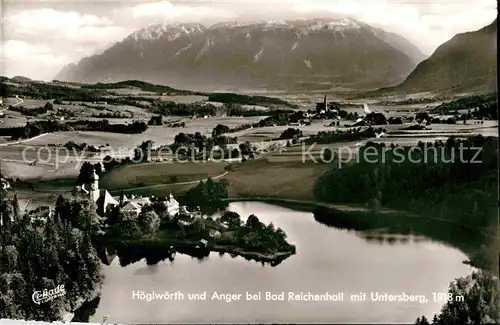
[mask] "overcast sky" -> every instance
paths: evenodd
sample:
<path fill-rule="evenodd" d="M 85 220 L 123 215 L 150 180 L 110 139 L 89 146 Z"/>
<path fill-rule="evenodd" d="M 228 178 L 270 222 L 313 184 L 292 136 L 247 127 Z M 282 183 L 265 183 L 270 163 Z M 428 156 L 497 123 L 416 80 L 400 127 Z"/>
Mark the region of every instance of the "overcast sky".
<path fill-rule="evenodd" d="M 236 0 L 209 1 L 203 0 L 179 1 L 161 1 L 121 0 L 96 1 L 90 0 L 34 0 L 30 1 L 16 0 L 3 0 L 3 4 L 0 8 L 2 16 L 2 75 L 8 76 L 21 75 L 40 80 L 51 80 L 64 65 L 78 60 L 86 56 L 102 51 L 114 43 L 121 40 L 132 32 L 153 23 L 162 23 L 197 22 L 207 25 L 219 22 L 303 18 L 327 18 L 338 13 L 351 15 L 359 20 L 388 31 L 399 33 L 429 55 L 441 44 L 458 33 L 475 30 L 484 27 L 495 19 L 497 12 L 495 0 L 420 0 L 408 1 L 386 0 Z"/>

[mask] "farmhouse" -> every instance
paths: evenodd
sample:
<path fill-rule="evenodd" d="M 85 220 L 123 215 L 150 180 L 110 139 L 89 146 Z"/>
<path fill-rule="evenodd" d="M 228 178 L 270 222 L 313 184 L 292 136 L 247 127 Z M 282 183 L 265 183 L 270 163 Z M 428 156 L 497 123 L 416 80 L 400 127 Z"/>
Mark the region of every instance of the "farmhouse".
<path fill-rule="evenodd" d="M 134 202 L 130 201 L 126 203 L 121 207 L 121 209 L 122 211 L 128 213 L 139 215 L 139 214 L 141 210 L 141 206 Z"/>

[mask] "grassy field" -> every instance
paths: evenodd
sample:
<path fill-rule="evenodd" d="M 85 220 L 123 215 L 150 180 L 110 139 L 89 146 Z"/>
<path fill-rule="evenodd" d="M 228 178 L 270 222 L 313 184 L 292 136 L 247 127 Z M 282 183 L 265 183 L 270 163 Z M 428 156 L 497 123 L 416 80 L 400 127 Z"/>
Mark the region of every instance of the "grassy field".
<path fill-rule="evenodd" d="M 105 132 L 79 132 L 75 131 L 71 132 L 62 132 L 52 133 L 38 139 L 31 141 L 30 145 L 64 144 L 69 141 L 73 141 L 76 143 L 86 143 L 89 145 L 93 145 L 98 146 L 107 144 L 115 150 L 122 148 L 134 148 L 142 143 L 143 141 L 152 140 L 155 145 L 171 144 L 176 134 L 181 133 L 179 132 L 196 131 L 194 129 L 184 128 L 150 127 L 147 131 L 141 134 L 125 134 Z"/>
<path fill-rule="evenodd" d="M 205 102 L 208 100 L 208 96 L 188 95 L 182 96 L 184 95 L 170 96 L 161 96 L 155 95 L 157 96 L 150 96 L 153 98 L 161 98 L 161 100 L 166 101 L 170 101 L 181 104 L 188 104 L 198 102 Z M 150 97 L 148 96 L 143 96 L 146 97 Z"/>
<path fill-rule="evenodd" d="M 189 128 L 199 128 L 203 130 L 209 129 L 211 131 L 216 125 L 221 124 L 227 125 L 228 127 L 232 128 L 243 125 L 248 124 L 253 124 L 258 122 L 264 117 L 260 116 L 254 116 L 252 117 L 213 117 L 205 119 L 204 118 L 190 119 L 185 119 L 186 127 Z"/>
<path fill-rule="evenodd" d="M 152 95 L 156 95 L 156 93 L 148 91 L 143 90 L 137 87 L 126 87 L 122 88 L 111 89 L 107 92 L 111 93 L 124 96 L 140 96 L 145 95 L 143 96 Z"/>
<path fill-rule="evenodd" d="M 8 110 L 4 112 L 7 114 L 5 115 L 9 117 L 7 118 L 2 118 L 0 121 L 0 128 L 19 127 L 24 126 L 28 120 L 25 116 L 24 118 L 21 113 L 15 112 L 13 112 Z"/>
<path fill-rule="evenodd" d="M 314 123 L 308 126 L 272 126 L 259 128 L 255 128 L 249 129 L 227 134 L 228 136 L 237 137 L 241 141 L 245 141 L 256 142 L 270 139 L 274 139 L 279 138 L 283 131 L 289 128 L 297 128 L 302 131 L 304 136 L 309 136 L 317 133 L 321 131 L 331 131 L 337 128 L 327 126 L 332 121 L 324 120 L 319 120 Z"/>
<path fill-rule="evenodd" d="M 230 118 L 192 119 L 180 119 L 185 122 L 187 127 L 181 128 L 174 128 L 163 126 L 150 126 L 146 132 L 139 134 L 124 134 L 105 132 L 96 132 L 78 131 L 60 132 L 52 133 L 40 138 L 29 142 L 30 145 L 64 144 L 69 141 L 73 141 L 76 143 L 85 143 L 97 146 L 109 144 L 112 148 L 134 148 L 139 145 L 144 141 L 151 140 L 154 142 L 154 146 L 172 144 L 176 135 L 182 132 L 187 133 L 192 133 L 199 132 L 210 137 L 213 129 L 218 124 L 224 124 L 230 127 L 235 127 L 240 125 L 253 123 L 261 119 L 257 117 L 247 118 Z"/>
<path fill-rule="evenodd" d="M 135 187 L 140 187 L 153 185 L 175 183 L 196 181 L 220 175 L 224 173 L 225 164 L 219 163 L 145 163 L 120 167 L 107 173 L 101 178 L 100 183 L 102 187 L 111 190 Z"/>
<path fill-rule="evenodd" d="M 264 159 L 260 160 L 248 161 L 237 166 L 225 176 L 220 179 L 226 179 L 229 185 L 229 197 L 240 197 L 256 196 L 263 197 L 272 196 L 295 199 L 313 199 L 313 187 L 316 180 L 321 174 L 333 166 L 327 164 L 303 163 L 295 161 L 279 162 L 274 162 Z M 199 164 L 203 166 L 203 170 L 192 171 L 192 166 L 182 170 L 182 164 L 171 165 L 167 164 L 157 168 L 154 172 L 155 164 L 145 164 L 139 167 L 135 166 L 127 171 L 128 176 L 122 176 L 126 173 L 116 169 L 116 175 L 112 172 L 104 176 L 101 180 L 101 187 L 111 190 L 116 196 L 121 191 L 117 190 L 120 186 L 131 186 L 143 180 L 142 186 L 146 181 L 150 185 L 161 184 L 161 180 L 167 180 L 174 175 L 178 175 L 179 181 L 195 180 L 205 178 L 210 171 L 212 175 L 223 173 L 223 164 Z M 168 184 L 128 191 L 125 193 L 134 193 L 138 195 L 148 195 L 165 196 L 171 193 L 178 195 L 195 186 L 195 184 Z M 176 167 L 163 171 L 162 167 L 169 168 L 170 165 Z M 155 178 L 153 173 L 157 173 Z M 187 167 L 188 163 L 183 165 Z"/>
<path fill-rule="evenodd" d="M 30 181 L 39 180 L 50 180 L 59 179 L 76 178 L 79 172 L 79 167 L 75 164 L 68 164 L 70 163 L 56 165 L 52 164 L 46 164 L 38 163 L 34 166 L 30 166 L 29 162 L 2 160 L 2 174 L 3 174 L 10 178 L 17 178 Z"/>
<path fill-rule="evenodd" d="M 225 179 L 229 183 L 229 197 L 246 197 L 250 196 L 267 197 L 278 197 L 294 199 L 313 199 L 313 187 L 316 179 L 324 172 L 332 167 L 332 165 L 311 162 L 303 163 L 299 161 L 271 162 L 266 159 L 248 161 L 237 165 L 233 165 L 233 170 L 218 180 Z M 100 178 L 100 187 L 108 190 L 114 195 L 119 195 L 123 188 L 127 194 L 165 196 L 171 193 L 178 195 L 195 186 L 199 180 L 224 174 L 224 163 L 210 163 L 200 164 L 188 163 L 184 164 L 154 163 L 125 166 L 111 171 Z M 26 197 L 35 198 L 39 201 L 48 204 L 53 204 L 54 198 L 59 194 L 69 194 L 74 185 L 74 179 L 46 180 L 41 178 L 35 183 L 37 192 L 32 192 L 31 188 L 25 187 L 17 190 Z M 30 169 L 22 172 L 27 173 L 34 171 Z M 194 181 L 190 184 L 180 183 Z M 172 184 L 174 180 L 179 184 Z M 140 188 L 146 186 L 150 187 Z"/>
<path fill-rule="evenodd" d="M 235 197 L 258 196 L 262 197 L 269 196 L 277 196 L 285 198 L 306 199 L 313 199 L 313 187 L 317 178 L 332 166 L 325 164 L 306 163 L 296 162 L 272 162 L 265 159 L 260 160 L 248 161 L 238 166 L 234 170 L 224 177 L 229 183 L 229 197 Z"/>

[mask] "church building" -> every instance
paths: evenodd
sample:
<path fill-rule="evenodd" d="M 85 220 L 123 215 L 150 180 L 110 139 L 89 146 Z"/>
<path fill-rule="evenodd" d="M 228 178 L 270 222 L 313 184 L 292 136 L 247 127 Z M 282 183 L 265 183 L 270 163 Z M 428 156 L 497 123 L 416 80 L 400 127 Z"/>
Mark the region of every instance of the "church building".
<path fill-rule="evenodd" d="M 121 205 L 120 209 L 124 212 L 127 212 L 139 215 L 143 207 L 151 203 L 151 199 L 148 197 L 136 197 L 132 194 L 130 198 L 123 196 L 123 202 L 119 202 L 120 199 L 112 196 L 106 189 L 99 189 L 99 177 L 94 170 L 93 174 L 88 184 L 84 184 L 80 186 L 77 186 L 77 191 L 86 195 L 97 205 L 97 213 L 101 216 L 103 216 L 109 207 L 115 207 Z M 178 202 L 171 193 L 163 203 L 167 209 L 167 213 L 172 217 L 179 214 L 181 208 Z"/>
<path fill-rule="evenodd" d="M 116 206 L 120 203 L 114 198 L 111 195 L 108 191 L 104 189 L 100 190 L 99 187 L 99 177 L 94 171 L 92 176 L 90 180 L 90 184 L 84 184 L 80 186 L 77 186 L 77 190 L 89 196 L 90 200 L 96 203 L 97 207 L 97 213 L 101 216 L 103 216 L 106 209 L 110 206 Z M 89 185 L 89 189 L 87 191 L 85 185 Z"/>

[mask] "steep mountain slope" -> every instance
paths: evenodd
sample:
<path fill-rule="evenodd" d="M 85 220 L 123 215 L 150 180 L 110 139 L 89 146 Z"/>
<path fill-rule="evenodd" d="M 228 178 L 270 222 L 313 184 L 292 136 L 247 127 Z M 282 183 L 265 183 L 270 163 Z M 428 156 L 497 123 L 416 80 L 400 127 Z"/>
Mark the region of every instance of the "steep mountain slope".
<path fill-rule="evenodd" d="M 490 91 L 496 89 L 497 49 L 496 41 L 497 25 L 496 19 L 493 23 L 479 30 L 455 35 L 452 39 L 438 47 L 434 53 L 427 59 L 420 63 L 401 85 L 397 86 L 394 90 L 409 92 L 436 91 L 450 90 L 463 91 Z"/>
<path fill-rule="evenodd" d="M 266 88 L 329 87 L 336 85 L 355 87 L 377 87 L 400 83 L 424 56 L 407 41 L 401 37 L 350 19 L 338 19 L 322 19 L 242 23 L 220 23 L 207 28 L 199 24 L 154 25 L 136 32 L 102 53 L 82 60 L 78 64 L 65 67 L 54 79 L 83 82 L 96 82 L 135 79 L 171 85 L 180 88 L 222 88 L 226 87 L 253 88 Z"/>
<path fill-rule="evenodd" d="M 382 29 L 374 29 L 375 35 L 397 49 L 409 56 L 416 65 L 428 57 L 420 51 L 416 46 L 403 37 L 397 34 L 383 31 Z"/>

